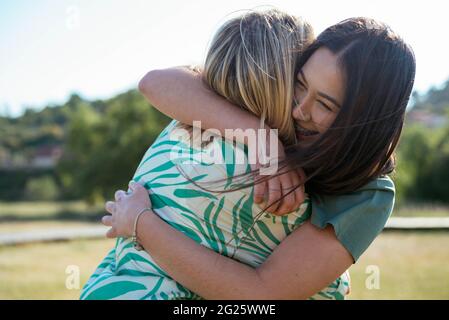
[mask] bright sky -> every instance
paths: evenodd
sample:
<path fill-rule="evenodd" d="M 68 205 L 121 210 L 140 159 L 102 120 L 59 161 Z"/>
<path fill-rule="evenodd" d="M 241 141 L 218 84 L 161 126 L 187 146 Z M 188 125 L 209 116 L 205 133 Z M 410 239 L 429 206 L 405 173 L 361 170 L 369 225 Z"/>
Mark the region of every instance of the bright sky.
<path fill-rule="evenodd" d="M 77 92 L 87 99 L 106 98 L 135 86 L 140 78 L 150 69 L 201 62 L 210 39 L 220 24 L 234 11 L 264 5 L 270 5 L 307 19 L 314 27 L 317 34 L 326 27 L 352 16 L 367 16 L 386 22 L 414 47 L 417 60 L 416 90 L 423 92 L 433 86 L 439 86 L 449 78 L 449 53 L 446 0 L 430 0 L 425 1 L 383 0 L 378 1 L 344 0 L 335 1 L 313 0 L 270 0 L 266 1 L 234 0 L 211 1 L 203 0 L 166 0 L 162 1 L 138 0 L 121 1 L 117 0 L 0 0 L 0 114 L 19 115 L 28 107 L 41 108 L 46 105 L 64 102 L 72 92 Z"/>

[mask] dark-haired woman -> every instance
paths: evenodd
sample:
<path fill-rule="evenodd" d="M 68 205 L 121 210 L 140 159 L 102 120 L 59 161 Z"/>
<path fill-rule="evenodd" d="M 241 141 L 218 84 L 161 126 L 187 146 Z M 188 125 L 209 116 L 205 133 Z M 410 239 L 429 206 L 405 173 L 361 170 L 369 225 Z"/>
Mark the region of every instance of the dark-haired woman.
<path fill-rule="evenodd" d="M 130 195 L 119 190 L 115 202 L 107 206 L 112 215 L 104 219 L 104 223 L 112 227 L 109 235 L 129 237 L 136 232 L 138 242 L 171 277 L 194 292 L 207 299 L 298 299 L 310 297 L 344 272 L 358 259 L 384 227 L 394 205 L 394 184 L 387 175 L 395 169 L 394 152 L 400 136 L 406 107 L 412 89 L 415 72 L 415 59 L 410 48 L 386 26 L 371 19 L 352 18 L 326 29 L 302 55 L 297 65 L 296 92 L 292 115 L 296 122 L 298 144 L 287 152 L 283 164 L 288 164 L 291 169 L 302 168 L 307 176 L 306 190 L 312 200 L 311 219 L 296 229 L 278 245 L 267 259 L 255 269 L 206 248 L 164 222 L 152 212 L 147 190 L 138 184 L 132 184 Z M 192 124 L 193 120 L 201 120 L 204 128 L 232 129 L 258 129 L 259 120 L 252 115 L 238 110 L 227 101 L 206 90 L 200 78 L 185 70 L 173 69 L 151 72 L 145 77 L 141 86 L 144 95 L 160 110 L 184 123 Z M 269 186 L 269 180 L 263 179 L 261 185 Z M 248 178 L 255 176 L 249 172 Z"/>

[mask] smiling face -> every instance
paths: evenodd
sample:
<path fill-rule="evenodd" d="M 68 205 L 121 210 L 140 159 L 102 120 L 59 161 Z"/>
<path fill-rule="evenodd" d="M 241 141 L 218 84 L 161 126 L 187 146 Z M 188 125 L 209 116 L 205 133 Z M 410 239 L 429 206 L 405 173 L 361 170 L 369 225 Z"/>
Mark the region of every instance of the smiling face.
<path fill-rule="evenodd" d="M 292 115 L 295 120 L 296 128 L 296 132 L 298 143 L 315 141 L 319 135 L 325 132 L 332 124 L 340 110 L 344 97 L 344 76 L 338 61 L 338 57 L 326 48 L 322 47 L 315 52 L 304 65 L 297 75 L 295 86 L 295 98 Z"/>

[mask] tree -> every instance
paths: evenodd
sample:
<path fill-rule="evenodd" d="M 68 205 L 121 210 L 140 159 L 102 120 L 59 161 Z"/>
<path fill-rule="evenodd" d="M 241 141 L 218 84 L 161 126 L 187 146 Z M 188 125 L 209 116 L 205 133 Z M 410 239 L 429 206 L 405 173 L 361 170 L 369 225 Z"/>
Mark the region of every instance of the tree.
<path fill-rule="evenodd" d="M 70 118 L 67 145 L 64 159 L 59 167 L 59 171 L 64 185 L 72 195 L 77 195 L 91 202 L 102 201 L 106 198 L 112 198 L 115 190 L 126 187 L 146 150 L 170 120 L 148 104 L 138 92 L 132 90 L 118 96 L 106 102 L 107 106 L 101 114 L 90 105 L 86 105 L 77 109 Z"/>

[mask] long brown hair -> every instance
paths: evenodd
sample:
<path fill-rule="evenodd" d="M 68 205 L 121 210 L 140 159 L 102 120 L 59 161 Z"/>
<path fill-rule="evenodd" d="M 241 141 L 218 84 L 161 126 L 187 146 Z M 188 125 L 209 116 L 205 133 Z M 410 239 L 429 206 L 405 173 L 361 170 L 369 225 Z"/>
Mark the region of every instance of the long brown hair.
<path fill-rule="evenodd" d="M 317 141 L 306 147 L 294 146 L 287 148 L 287 159 L 282 162 L 277 174 L 284 173 L 288 165 L 292 168 L 303 168 L 307 176 L 306 191 L 310 193 L 336 195 L 355 191 L 373 179 L 393 172 L 395 167 L 395 158 L 394 151 L 398 143 L 404 122 L 405 112 L 414 83 L 416 64 L 412 49 L 395 33 L 386 25 L 372 19 L 359 17 L 345 20 L 325 30 L 301 55 L 295 68 L 297 73 L 318 49 L 324 47 L 336 54 L 345 78 L 345 91 L 343 104 L 338 115 L 329 129 L 321 135 Z M 256 178 L 258 171 L 236 176 L 240 188 L 223 191 L 228 192 L 248 187 L 271 178 L 276 175 L 259 178 L 248 184 L 249 178 Z"/>
<path fill-rule="evenodd" d="M 416 64 L 412 49 L 395 33 L 386 25 L 372 19 L 359 17 L 345 20 L 327 29 L 319 35 L 315 42 L 307 48 L 299 60 L 295 71 L 300 70 L 317 49 L 324 47 L 336 54 L 346 80 L 344 100 L 339 113 L 330 128 L 309 148 L 301 149 L 291 149 L 287 163 L 304 168 L 308 178 L 307 191 L 325 194 L 342 194 L 356 190 L 378 176 L 392 173 L 395 167 L 395 157 L 394 152 L 400 137 L 404 121 L 405 112 L 414 83 Z"/>

